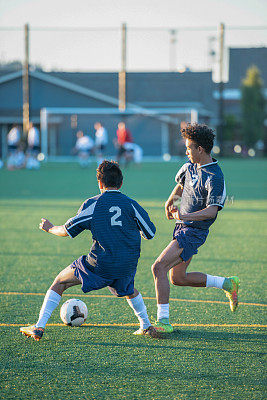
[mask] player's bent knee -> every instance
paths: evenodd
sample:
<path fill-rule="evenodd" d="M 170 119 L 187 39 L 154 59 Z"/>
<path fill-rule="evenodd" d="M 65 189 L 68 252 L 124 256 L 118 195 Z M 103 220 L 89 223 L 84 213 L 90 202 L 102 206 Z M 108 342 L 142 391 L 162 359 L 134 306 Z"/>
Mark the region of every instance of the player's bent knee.
<path fill-rule="evenodd" d="M 166 274 L 168 270 L 168 268 L 167 270 L 165 264 L 157 261 L 152 265 L 151 269 L 154 277 L 157 277 L 163 274 Z"/>
<path fill-rule="evenodd" d="M 64 283 L 64 282 L 61 275 L 59 273 L 59 276 L 58 274 L 56 278 L 55 278 L 53 283 L 52 286 L 56 285 L 60 285 Z"/>

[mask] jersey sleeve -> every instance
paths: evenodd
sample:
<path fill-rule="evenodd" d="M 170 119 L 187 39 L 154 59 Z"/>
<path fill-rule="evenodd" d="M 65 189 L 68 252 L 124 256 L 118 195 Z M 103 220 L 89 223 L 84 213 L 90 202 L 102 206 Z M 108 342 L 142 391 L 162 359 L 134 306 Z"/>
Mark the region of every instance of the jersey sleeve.
<path fill-rule="evenodd" d="M 175 177 L 175 181 L 179 184 L 183 186 L 184 186 L 185 178 L 186 171 L 188 167 L 191 164 L 189 163 L 185 163 L 180 169 L 176 175 Z"/>
<path fill-rule="evenodd" d="M 152 221 L 151 221 L 149 216 L 147 212 L 136 202 L 132 202 L 131 204 L 133 208 L 134 212 L 134 218 L 136 222 L 138 228 L 142 237 L 147 240 L 151 239 L 155 236 L 156 228 Z"/>
<path fill-rule="evenodd" d="M 208 179 L 206 183 L 207 195 L 206 203 L 206 207 L 215 206 L 213 205 L 218 206 L 218 211 L 221 210 L 224 206 L 226 195 L 226 191 L 225 182 L 223 176 L 221 176 L 211 175 Z"/>
<path fill-rule="evenodd" d="M 88 202 L 84 202 L 81 206 L 76 215 L 68 220 L 64 225 L 67 232 L 70 237 L 73 238 L 77 236 L 79 234 L 84 230 L 90 230 L 91 228 L 91 221 L 96 203 L 96 201 L 88 205 Z"/>

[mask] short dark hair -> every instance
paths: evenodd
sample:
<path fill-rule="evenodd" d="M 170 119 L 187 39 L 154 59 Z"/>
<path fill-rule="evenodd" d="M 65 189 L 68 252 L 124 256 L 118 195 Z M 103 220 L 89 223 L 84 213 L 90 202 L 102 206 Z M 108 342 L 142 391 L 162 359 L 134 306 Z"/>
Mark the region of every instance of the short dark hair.
<path fill-rule="evenodd" d="M 184 139 L 189 139 L 195 142 L 197 146 L 201 146 L 205 151 L 206 153 L 210 154 L 211 151 L 213 147 L 215 135 L 213 130 L 206 125 L 204 124 L 198 124 L 196 123 L 192 124 L 188 123 L 185 128 L 181 129 L 181 134 Z"/>
<path fill-rule="evenodd" d="M 113 161 L 104 160 L 98 167 L 97 170 L 97 180 L 101 181 L 105 188 L 106 187 L 111 187 L 120 188 L 122 184 L 123 178 L 122 172 L 117 162 Z"/>

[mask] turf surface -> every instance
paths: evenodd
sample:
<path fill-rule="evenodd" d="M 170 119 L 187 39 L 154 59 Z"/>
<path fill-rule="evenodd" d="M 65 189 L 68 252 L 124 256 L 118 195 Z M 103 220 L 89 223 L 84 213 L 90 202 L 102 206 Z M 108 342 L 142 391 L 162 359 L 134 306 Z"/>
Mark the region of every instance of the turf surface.
<path fill-rule="evenodd" d="M 222 291 L 210 288 L 171 288 L 171 317 L 176 329 L 165 341 L 133 336 L 136 320 L 124 299 L 115 299 L 106 288 L 85 298 L 79 288 L 70 289 L 64 298 L 79 297 L 87 303 L 89 314 L 86 327 L 72 328 L 62 326 L 58 309 L 53 314 L 42 341 L 35 342 L 20 335 L 19 326 L 35 322 L 45 292 L 57 273 L 81 254 L 86 254 L 91 242 L 90 235 L 83 233 L 74 240 L 54 237 L 38 230 L 39 218 L 46 217 L 56 224 L 61 224 L 74 214 L 83 200 L 97 193 L 94 168 L 82 171 L 76 164 L 47 164 L 39 171 L 12 171 L 0 170 L 0 190 L 1 292 L 0 324 L 1 342 L 1 398 L 10 399 L 163 399 L 263 399 L 264 347 L 266 340 L 264 311 L 264 267 L 266 263 L 266 225 L 267 203 L 266 174 L 267 162 L 262 160 L 224 160 L 221 164 L 227 181 L 228 201 L 212 228 L 208 239 L 190 265 L 190 269 L 218 275 L 239 275 L 241 280 L 240 300 L 241 304 L 237 313 L 232 314 Z M 149 212 L 157 227 L 155 240 L 142 242 L 142 252 L 135 285 L 146 299 L 149 315 L 156 316 L 156 302 L 150 266 L 171 238 L 173 223 L 164 219 L 163 205 L 174 184 L 173 177 L 181 163 L 145 164 L 140 168 L 132 166 L 125 172 L 124 193 L 138 200 Z"/>

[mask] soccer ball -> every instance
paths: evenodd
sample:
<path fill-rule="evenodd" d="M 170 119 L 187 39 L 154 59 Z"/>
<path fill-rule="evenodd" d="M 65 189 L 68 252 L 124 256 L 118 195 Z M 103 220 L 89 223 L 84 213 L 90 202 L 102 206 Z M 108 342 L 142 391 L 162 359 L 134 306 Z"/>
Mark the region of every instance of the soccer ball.
<path fill-rule="evenodd" d="M 79 326 L 83 324 L 87 318 L 88 314 L 88 312 L 86 304 L 82 301 L 78 299 L 68 299 L 61 307 L 60 312 L 60 316 L 63 323 L 69 326 Z"/>

